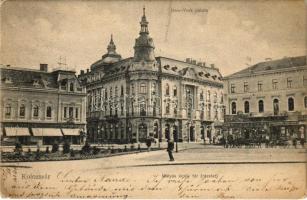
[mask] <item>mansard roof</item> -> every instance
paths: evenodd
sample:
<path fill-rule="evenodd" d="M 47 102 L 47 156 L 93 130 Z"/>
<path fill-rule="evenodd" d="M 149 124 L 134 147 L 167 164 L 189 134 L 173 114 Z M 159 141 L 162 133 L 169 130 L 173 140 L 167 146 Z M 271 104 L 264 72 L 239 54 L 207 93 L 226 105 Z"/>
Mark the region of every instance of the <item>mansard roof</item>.
<path fill-rule="evenodd" d="M 306 56 L 299 56 L 297 57 L 287 57 L 280 59 L 276 60 L 272 60 L 258 63 L 254 65 L 239 71 L 235 73 L 225 77 L 226 78 L 230 78 L 244 76 L 253 74 L 257 73 L 261 74 L 264 73 L 269 73 L 278 70 L 295 68 L 296 67 L 306 66 Z"/>
<path fill-rule="evenodd" d="M 52 72 L 48 72 L 37 70 L 22 68 L 18 68 L 12 67 L 0 66 L 0 70 L 1 84 L 2 86 L 13 87 L 39 88 L 59 89 L 58 88 L 61 81 L 66 81 L 69 79 L 76 78 L 75 76 L 75 72 L 71 71 L 58 70 Z"/>
<path fill-rule="evenodd" d="M 164 57 L 156 57 L 157 60 L 160 64 L 161 69 L 162 73 L 167 74 L 174 75 L 201 80 L 216 81 L 221 81 L 222 76 L 218 68 L 214 67 L 207 67 L 201 66 L 194 64 L 170 58 Z"/>
<path fill-rule="evenodd" d="M 202 66 L 170 58 L 164 57 L 157 57 L 155 58 L 158 63 L 159 71 L 164 75 L 170 75 L 188 78 L 197 80 L 202 81 L 209 81 L 213 82 L 222 83 L 222 76 L 218 68 L 212 67 Z M 96 68 L 91 68 L 91 72 L 84 74 L 86 76 L 87 82 L 95 82 L 103 79 L 110 76 L 122 74 L 127 72 L 134 61 L 132 56 L 128 58 L 124 59 L 117 62 L 99 66 L 94 67 Z"/>

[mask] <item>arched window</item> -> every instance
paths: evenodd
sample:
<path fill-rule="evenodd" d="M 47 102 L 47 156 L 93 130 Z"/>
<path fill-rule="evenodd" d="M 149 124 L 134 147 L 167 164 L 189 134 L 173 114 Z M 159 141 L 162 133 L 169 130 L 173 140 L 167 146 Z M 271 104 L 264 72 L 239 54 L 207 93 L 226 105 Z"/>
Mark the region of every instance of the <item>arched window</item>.
<path fill-rule="evenodd" d="M 236 102 L 232 102 L 231 107 L 231 112 L 232 114 L 236 114 L 237 110 L 236 112 Z"/>
<path fill-rule="evenodd" d="M 173 91 L 173 96 L 177 96 L 177 88 L 178 87 L 174 86 Z"/>
<path fill-rule="evenodd" d="M 105 91 L 105 98 L 107 101 L 108 97 L 108 93 L 106 89 Z"/>
<path fill-rule="evenodd" d="M 214 96 L 214 103 L 218 102 L 217 101 L 217 93 L 215 91 Z"/>
<path fill-rule="evenodd" d="M 304 105 L 306 109 L 307 107 L 307 96 L 305 96 L 304 99 Z"/>
<path fill-rule="evenodd" d="M 52 116 L 52 110 L 51 106 L 47 106 L 46 111 L 46 116 L 47 118 L 51 118 Z"/>
<path fill-rule="evenodd" d="M 155 95 L 156 93 L 156 83 L 152 83 L 152 94 Z"/>
<path fill-rule="evenodd" d="M 146 103 L 145 102 L 141 102 L 140 105 L 140 115 L 142 116 L 146 116 Z"/>
<path fill-rule="evenodd" d="M 22 104 L 19 109 L 19 117 L 24 118 L 25 116 L 26 109 L 24 104 Z"/>
<path fill-rule="evenodd" d="M 201 90 L 200 97 L 200 101 L 203 101 L 204 99 L 203 90 Z"/>
<path fill-rule="evenodd" d="M 166 87 L 166 95 L 169 95 L 169 84 L 167 82 Z"/>
<path fill-rule="evenodd" d="M 166 106 L 166 113 L 169 114 L 170 112 L 170 103 L 167 103 Z"/>
<path fill-rule="evenodd" d="M 259 100 L 258 103 L 258 109 L 259 113 L 263 113 L 264 111 L 264 104 L 263 100 Z"/>
<path fill-rule="evenodd" d="M 174 107 L 174 115 L 177 115 L 177 104 L 175 104 Z"/>
<path fill-rule="evenodd" d="M 290 111 L 294 111 L 294 100 L 291 96 L 289 99 L 288 97 L 288 110 Z"/>
<path fill-rule="evenodd" d="M 74 91 L 74 83 L 70 83 L 70 88 L 69 86 L 70 91 Z"/>
<path fill-rule="evenodd" d="M 38 117 L 39 115 L 39 108 L 36 104 L 33 108 L 33 117 Z"/>
<path fill-rule="evenodd" d="M 273 102 L 273 109 L 274 115 L 278 115 L 279 111 L 279 100 L 278 99 L 274 99 Z"/>
<path fill-rule="evenodd" d="M 12 109 L 10 104 L 7 104 L 5 108 L 5 116 L 6 118 L 10 118 L 11 116 L 11 111 Z"/>
<path fill-rule="evenodd" d="M 245 113 L 249 113 L 250 108 L 249 107 L 249 103 L 250 102 L 246 101 L 244 103 L 244 111 Z"/>

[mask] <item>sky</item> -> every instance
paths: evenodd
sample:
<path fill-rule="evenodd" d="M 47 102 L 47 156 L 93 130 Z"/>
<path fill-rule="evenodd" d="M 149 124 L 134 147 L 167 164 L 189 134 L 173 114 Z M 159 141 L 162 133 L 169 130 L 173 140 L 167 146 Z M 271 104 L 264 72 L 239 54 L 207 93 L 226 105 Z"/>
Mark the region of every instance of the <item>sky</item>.
<path fill-rule="evenodd" d="M 89 68 L 91 64 L 100 59 L 105 52 L 112 33 L 119 54 L 124 58 L 133 56 L 134 52 L 133 47 L 140 30 L 140 22 L 144 5 L 146 9 L 146 16 L 149 23 L 149 31 L 155 45 L 155 55 L 182 60 L 192 58 L 198 61 L 215 64 L 224 76 L 245 68 L 251 65 L 263 61 L 267 58 L 278 59 L 285 57 L 306 55 L 306 21 L 305 4 L 303 0 L 273 0 L 237 1 L 233 0 L 225 1 L 105 1 L 58 0 L 32 1 L 27 0 L 19 1 L 8 0 L 1 4 L 1 36 L 0 63 L 14 67 L 22 67 L 38 69 L 40 63 L 47 63 L 51 69 L 58 68 L 59 57 L 65 57 L 68 69 L 80 70 Z"/>

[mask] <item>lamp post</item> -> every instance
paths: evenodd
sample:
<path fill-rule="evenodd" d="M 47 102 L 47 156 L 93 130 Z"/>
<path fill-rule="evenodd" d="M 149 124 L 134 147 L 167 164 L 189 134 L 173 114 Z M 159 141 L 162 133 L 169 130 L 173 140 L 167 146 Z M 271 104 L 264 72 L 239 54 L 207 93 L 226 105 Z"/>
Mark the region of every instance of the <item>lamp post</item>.
<path fill-rule="evenodd" d="M 178 151 L 178 120 L 176 120 L 175 123 L 175 134 L 176 132 L 175 136 L 176 148 L 176 154 Z"/>

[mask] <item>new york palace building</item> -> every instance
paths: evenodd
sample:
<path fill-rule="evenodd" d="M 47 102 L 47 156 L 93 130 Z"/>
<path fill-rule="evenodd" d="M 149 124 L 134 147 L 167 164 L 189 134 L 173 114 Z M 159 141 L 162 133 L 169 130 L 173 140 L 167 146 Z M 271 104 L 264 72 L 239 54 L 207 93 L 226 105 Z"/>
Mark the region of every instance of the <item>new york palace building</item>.
<path fill-rule="evenodd" d="M 103 55 L 101 59 L 92 64 L 85 73 L 82 69 L 79 78 L 86 87 L 87 91 L 87 132 L 89 141 L 94 143 L 103 142 L 118 143 L 143 142 L 148 136 L 160 141 L 171 139 L 177 141 L 194 142 L 206 140 L 208 142 L 219 130 L 219 126 L 223 120 L 224 111 L 223 102 L 223 85 L 220 72 L 213 64 L 208 66 L 204 63 L 197 63 L 192 58 L 181 61 L 164 57 L 155 57 L 153 39 L 149 36 L 148 25 L 144 9 L 140 24 L 141 28 L 138 37 L 135 41 L 133 57 L 123 58 L 116 51 L 116 47 L 112 37 L 107 48 L 107 53 Z"/>

